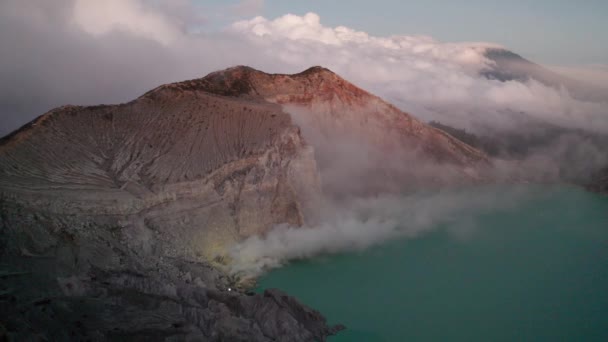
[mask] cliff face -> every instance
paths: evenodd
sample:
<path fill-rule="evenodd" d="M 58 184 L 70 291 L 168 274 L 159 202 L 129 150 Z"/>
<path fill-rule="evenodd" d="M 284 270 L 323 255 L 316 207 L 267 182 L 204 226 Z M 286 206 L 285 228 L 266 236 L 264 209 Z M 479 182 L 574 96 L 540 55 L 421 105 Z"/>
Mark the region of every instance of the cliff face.
<path fill-rule="evenodd" d="M 222 246 L 256 233 L 261 233 L 279 223 L 302 225 L 305 213 L 319 189 L 312 149 L 304 143 L 298 129 L 278 106 L 216 96 L 207 93 L 160 91 L 153 98 L 143 97 L 125 105 L 89 107 L 62 107 L 42 116 L 27 128 L 6 139 L 0 147 L 0 190 L 5 199 L 58 215 L 102 215 L 120 218 L 120 225 L 126 230 L 166 230 L 189 257 L 214 255 Z"/>
<path fill-rule="evenodd" d="M 322 340 L 334 331 L 327 326 L 323 317 L 285 294 L 275 291 L 247 296 L 235 290 L 241 283 L 223 272 L 221 256 L 229 245 L 250 235 L 263 233 L 278 223 L 301 226 L 312 212 L 320 190 L 317 169 L 312 148 L 305 143 L 298 129 L 278 105 L 263 102 L 220 96 L 204 91 L 176 91 L 166 88 L 123 105 L 86 107 L 65 106 L 49 112 L 0 142 L 0 258 L 3 281 L 0 287 L 0 327 L 16 340 L 38 339 L 59 340 L 162 340 L 166 338 L 220 341 L 228 340 L 257 341 L 303 341 Z"/>

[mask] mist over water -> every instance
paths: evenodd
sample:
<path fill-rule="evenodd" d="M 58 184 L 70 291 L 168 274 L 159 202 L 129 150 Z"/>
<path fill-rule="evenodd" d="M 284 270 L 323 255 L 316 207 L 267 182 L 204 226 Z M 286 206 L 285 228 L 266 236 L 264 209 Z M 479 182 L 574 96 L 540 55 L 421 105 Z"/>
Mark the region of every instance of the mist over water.
<path fill-rule="evenodd" d="M 315 157 L 319 166 L 323 192 L 316 224 L 305 227 L 278 226 L 264 236 L 252 236 L 230 249 L 231 271 L 244 277 L 257 276 L 292 261 L 333 254 L 365 250 L 391 240 L 414 238 L 445 230 L 454 237 L 465 239 L 479 230 L 488 229 L 474 219 L 481 215 L 504 212 L 531 201 L 549 200 L 559 188 L 533 186 L 529 182 L 557 184 L 586 177 L 606 162 L 606 154 L 596 144 L 575 135 L 559 135 L 556 140 L 541 147 L 531 148 L 527 155 L 518 160 L 492 159 L 490 167 L 479 169 L 486 181 L 463 181 L 458 179 L 458 169 L 453 165 L 438 162 L 416 153 L 404 153 L 400 150 L 387 152 L 370 141 L 373 131 L 356 133 L 351 128 L 355 125 L 343 118 L 342 126 L 328 131 L 307 108 L 285 107 L 302 131 L 305 138 L 315 149 Z"/>
<path fill-rule="evenodd" d="M 362 251 L 395 239 L 410 239 L 445 230 L 451 235 L 460 239 L 466 239 L 477 231 L 487 229 L 475 219 L 481 215 L 504 212 L 533 201 L 549 201 L 561 187 L 538 187 L 527 182 L 558 184 L 587 177 L 608 160 L 604 151 L 595 144 L 576 135 L 563 134 L 542 147 L 531 148 L 525 157 L 517 160 L 492 159 L 490 167 L 482 169 L 481 174 L 488 179 L 484 182 L 459 181 L 456 166 L 438 162 L 415 153 L 387 152 L 370 142 L 368 132 L 354 134 L 347 120 L 343 128 L 327 131 L 308 110 L 291 106 L 285 108 L 302 131 L 305 138 L 315 149 L 315 157 L 319 166 L 323 192 L 316 224 L 305 227 L 278 226 L 263 236 L 252 236 L 230 249 L 231 272 L 246 277 L 254 277 L 293 261 L 347 252 Z"/>
<path fill-rule="evenodd" d="M 288 255 L 270 241 L 296 243 L 287 232 L 248 245 L 245 249 L 264 248 L 266 255 L 284 262 L 290 258 L 292 262 L 261 276 L 258 289 L 276 287 L 284 289 L 327 316 L 330 322 L 346 324 L 347 330 L 329 341 L 606 341 L 608 337 L 608 251 L 608 199 L 570 186 L 531 186 L 524 187 L 493 186 L 462 189 L 444 194 L 406 196 L 395 202 L 377 202 L 377 208 L 389 205 L 385 212 L 392 221 L 384 224 L 369 221 L 368 229 L 376 231 L 375 239 L 358 232 L 352 222 L 343 222 L 343 227 L 321 228 L 330 232 L 323 236 L 324 249 L 306 249 L 310 242 L 298 246 L 300 253 Z M 435 200 L 437 210 L 420 211 L 426 198 Z M 413 203 L 420 203 L 417 209 L 407 208 Z M 337 242 L 346 235 L 348 243 Z"/>
<path fill-rule="evenodd" d="M 376 196 L 335 199 L 328 197 L 324 199 L 318 225 L 304 228 L 297 227 L 279 226 L 265 236 L 253 236 L 234 247 L 231 251 L 233 261 L 232 272 L 248 275 L 257 275 L 291 261 L 332 254 L 364 250 L 391 240 L 402 238 L 415 238 L 439 230 L 446 230 L 457 239 L 465 239 L 479 229 L 485 229 L 473 219 L 479 215 L 509 210 L 515 206 L 532 198 L 551 196 L 551 192 L 547 193 L 538 193 L 523 185 L 487 186 L 465 187 L 433 191 L 422 191 L 405 194 L 385 194 Z"/>

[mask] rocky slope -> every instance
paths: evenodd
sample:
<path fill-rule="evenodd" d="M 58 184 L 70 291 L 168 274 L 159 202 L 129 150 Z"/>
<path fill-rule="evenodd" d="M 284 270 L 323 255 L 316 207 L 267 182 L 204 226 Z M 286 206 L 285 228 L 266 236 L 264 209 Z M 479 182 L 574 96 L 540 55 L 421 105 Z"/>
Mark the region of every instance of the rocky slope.
<path fill-rule="evenodd" d="M 223 246 L 243 237 L 263 232 L 276 223 L 303 224 L 303 215 L 318 191 L 318 182 L 312 149 L 305 144 L 298 129 L 278 106 L 217 96 L 203 92 L 159 91 L 153 97 L 143 97 L 125 105 L 88 107 L 63 107 L 47 113 L 20 131 L 6 138 L 0 147 L 0 188 L 4 197 L 58 215 L 102 215 L 122 218 L 118 224 L 128 231 L 162 230 L 168 227 L 183 250 L 173 253 L 191 257 L 212 255 Z M 199 229 L 202 221 L 206 229 Z"/>
<path fill-rule="evenodd" d="M 203 89 L 208 92 L 247 99 L 256 99 L 279 104 L 290 114 L 301 128 L 305 137 L 316 149 L 315 155 L 322 172 L 324 190 L 351 191 L 353 184 L 364 184 L 374 192 L 400 188 L 433 184 L 442 184 L 483 179 L 490 163 L 485 154 L 451 136 L 420 121 L 379 98 L 357 87 L 325 68 L 314 67 L 295 75 L 269 74 L 248 67 L 240 66 L 210 74 L 204 78 L 162 86 L 147 95 L 151 96 L 157 91 L 168 89 Z"/>
<path fill-rule="evenodd" d="M 322 340 L 332 332 L 321 315 L 276 290 L 248 297 L 226 289 L 239 285 L 237 281 L 218 271 L 212 259 L 232 243 L 253 234 L 262 233 L 276 224 L 302 225 L 319 192 L 318 176 L 312 150 L 303 140 L 298 129 L 278 105 L 214 95 L 204 91 L 174 91 L 167 88 L 123 105 L 87 107 L 66 106 L 49 112 L 1 141 L 0 149 L 0 225 L 2 325 L 14 339 L 74 340 L 79 339 L 147 340 L 185 339 L 221 341 Z"/>
<path fill-rule="evenodd" d="M 222 271 L 226 249 L 236 242 L 255 234 L 262 234 L 277 224 L 304 225 L 315 217 L 322 185 L 332 185 L 332 172 L 347 183 L 371 184 L 378 178 L 383 186 L 425 180 L 435 181 L 447 172 L 453 179 L 478 180 L 489 163 L 484 154 L 441 131 L 428 126 L 378 98 L 358 88 L 328 70 L 316 67 L 295 75 L 271 75 L 246 67 L 235 67 L 195 80 L 161 86 L 126 104 L 88 107 L 65 106 L 51 111 L 0 141 L 0 258 L 2 274 L 0 322 L 9 335 L 18 340 L 29 339 L 67 340 L 82 339 L 102 340 L 319 341 L 341 328 L 328 326 L 321 315 L 279 291 L 247 295 L 241 293 L 239 280 Z M 362 157 L 363 163 L 343 165 L 345 146 Z M 299 127 L 317 148 L 316 153 L 305 141 Z"/>

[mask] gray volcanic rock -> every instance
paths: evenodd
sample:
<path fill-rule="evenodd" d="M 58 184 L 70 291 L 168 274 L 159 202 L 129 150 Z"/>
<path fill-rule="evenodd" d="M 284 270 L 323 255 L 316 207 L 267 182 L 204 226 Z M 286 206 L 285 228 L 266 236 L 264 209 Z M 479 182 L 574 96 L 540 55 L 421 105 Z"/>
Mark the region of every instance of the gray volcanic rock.
<path fill-rule="evenodd" d="M 333 331 L 320 314 L 277 292 L 247 296 L 239 292 L 240 281 L 221 271 L 221 257 L 228 246 L 250 235 L 263 233 L 276 224 L 302 225 L 312 212 L 320 190 L 317 170 L 312 148 L 305 143 L 289 116 L 279 106 L 265 102 L 219 96 L 209 92 L 163 89 L 122 105 L 86 107 L 65 106 L 51 111 L 1 141 L 0 150 L 0 274 L 0 323 L 14 340 L 88 340 L 303 341 L 322 340 Z"/>
<path fill-rule="evenodd" d="M 56 109 L 40 117 L 27 127 L 5 139 L 0 148 L 0 195 L 6 199 L 59 215 L 101 215 L 115 218 L 122 231 L 138 235 L 161 231 L 179 250 L 172 250 L 172 256 L 211 257 L 222 251 L 223 247 L 250 235 L 264 232 L 275 224 L 286 223 L 298 226 L 304 222 L 304 215 L 320 189 L 312 150 L 304 141 L 288 115 L 275 105 L 217 96 L 204 92 L 157 91 L 153 97 L 146 96 L 126 104 L 114 106 L 79 107 L 68 106 Z"/>
<path fill-rule="evenodd" d="M 32 212 L 25 208 L 3 203 L 0 245 L 2 249 L 2 268 L 0 288 L 0 321 L 12 341 L 34 340 L 65 341 L 81 340 L 104 341 L 301 341 L 325 340 L 326 335 L 334 333 L 342 327 L 329 328 L 321 315 L 278 290 L 268 290 L 261 294 L 246 294 L 227 290 L 234 282 L 206 263 L 163 257 L 130 247 L 120 236 L 120 230 L 100 220 L 93 223 L 82 222 L 80 218 L 54 218 L 48 214 Z M 83 229 L 79 235 L 69 230 Z"/>
<path fill-rule="evenodd" d="M 0 243 L 2 266 L 0 289 L 0 321 L 14 341 L 31 340 L 69 341 L 73 340 L 164 341 L 301 341 L 324 340 L 327 335 L 335 333 L 340 327 L 329 328 L 321 315 L 278 290 L 268 290 L 262 294 L 244 294 L 233 289 L 234 281 L 206 263 L 162 256 L 162 250 L 151 252 L 131 246 L 127 237 L 106 217 L 91 218 L 87 223 L 82 217 L 60 216 L 31 210 L 15 204 L 3 202 Z"/>

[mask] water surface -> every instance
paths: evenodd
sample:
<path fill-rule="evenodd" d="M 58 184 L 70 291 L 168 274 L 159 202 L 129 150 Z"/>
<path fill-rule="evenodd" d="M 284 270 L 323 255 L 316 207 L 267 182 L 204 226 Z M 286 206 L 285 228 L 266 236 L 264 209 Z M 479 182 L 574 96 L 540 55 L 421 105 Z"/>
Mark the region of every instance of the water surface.
<path fill-rule="evenodd" d="M 462 214 L 462 222 L 445 223 L 418 237 L 394 240 L 364 251 L 325 256 L 291 263 L 260 278 L 259 288 L 279 287 L 321 312 L 333 323 L 344 323 L 348 329 L 329 341 L 608 341 L 608 198 L 588 193 L 574 187 L 534 187 L 529 194 L 510 207 Z M 452 229 L 454 225 L 473 227 L 469 230 Z"/>

